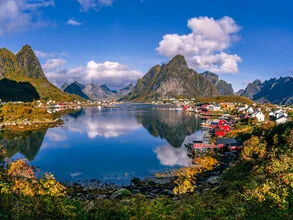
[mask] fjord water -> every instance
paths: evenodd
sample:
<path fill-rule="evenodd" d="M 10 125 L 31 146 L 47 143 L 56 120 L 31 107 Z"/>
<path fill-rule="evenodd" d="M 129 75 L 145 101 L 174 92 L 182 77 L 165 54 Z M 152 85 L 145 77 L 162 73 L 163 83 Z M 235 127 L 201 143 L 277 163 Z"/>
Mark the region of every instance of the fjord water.
<path fill-rule="evenodd" d="M 158 172 L 162 172 L 183 166 L 187 166 L 191 164 L 191 159 L 187 156 L 187 152 L 184 144 L 200 137 L 200 120 L 194 113 L 182 112 L 178 112 L 173 110 L 148 108 L 138 108 L 134 106 L 127 107 L 113 108 L 93 107 L 85 108 L 77 112 L 68 114 L 62 117 L 65 123 L 63 126 L 21 134 L 12 134 L 0 136 L 0 145 L 3 144 L 7 149 L 8 155 L 14 159 L 25 158 L 33 165 L 39 168 L 41 172 L 49 172 L 54 174 L 57 179 L 62 181 L 66 180 L 71 181 L 91 179 L 97 179 L 103 182 L 109 182 L 123 185 L 128 184 L 134 176 L 141 178 L 150 176 Z"/>

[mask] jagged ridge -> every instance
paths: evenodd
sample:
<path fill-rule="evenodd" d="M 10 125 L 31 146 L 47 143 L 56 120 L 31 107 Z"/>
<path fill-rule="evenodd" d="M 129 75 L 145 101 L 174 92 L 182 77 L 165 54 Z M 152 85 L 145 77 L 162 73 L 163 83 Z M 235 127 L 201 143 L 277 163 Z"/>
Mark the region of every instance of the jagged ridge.
<path fill-rule="evenodd" d="M 50 99 L 58 101 L 64 101 L 68 100 L 81 99 L 76 96 L 69 95 L 61 91 L 47 80 L 38 59 L 32 49 L 29 45 L 25 45 L 16 55 L 4 48 L 0 48 L 0 79 L 5 78 L 19 82 L 28 82 L 32 84 L 36 89 L 39 95 L 42 100 L 48 100 Z"/>
<path fill-rule="evenodd" d="M 143 101 L 166 98 L 183 97 L 191 98 L 196 97 L 206 96 L 211 97 L 219 94 L 214 84 L 213 84 L 195 71 L 189 68 L 185 59 L 183 56 L 178 55 L 173 58 L 169 63 L 161 66 L 157 65 L 153 67 L 145 74 L 143 78 L 138 80 L 133 90 L 123 99 L 129 101 Z"/>

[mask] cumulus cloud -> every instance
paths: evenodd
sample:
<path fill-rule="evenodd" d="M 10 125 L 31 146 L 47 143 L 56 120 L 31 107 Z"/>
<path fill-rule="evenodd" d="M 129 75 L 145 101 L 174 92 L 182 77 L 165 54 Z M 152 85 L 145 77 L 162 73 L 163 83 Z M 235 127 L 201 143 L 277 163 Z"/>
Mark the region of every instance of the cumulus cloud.
<path fill-rule="evenodd" d="M 44 7 L 54 6 L 54 0 L 38 0 L 34 1 L 26 0 L 0 0 L 0 36 L 5 34 L 10 33 L 17 31 L 23 30 L 29 27 L 41 26 L 45 24 L 45 22 L 41 20 L 40 15 L 40 9 Z"/>
<path fill-rule="evenodd" d="M 156 50 L 162 55 L 168 57 L 172 57 L 179 54 L 184 55 L 190 67 L 197 69 L 208 70 L 218 73 L 233 73 L 238 72 L 238 63 L 243 60 L 236 54 L 228 54 L 224 51 L 231 47 L 232 43 L 239 38 L 237 34 L 241 29 L 231 17 L 224 17 L 218 20 L 207 17 L 199 17 L 197 18 L 188 19 L 188 26 L 191 30 L 191 33 L 186 35 L 170 34 L 165 35 Z"/>
<path fill-rule="evenodd" d="M 115 88 L 121 88 L 131 83 L 135 84 L 138 78 L 141 78 L 143 75 L 140 71 L 131 69 L 124 65 L 117 62 L 113 62 L 107 61 L 103 63 L 97 63 L 94 61 L 88 61 L 87 67 L 81 66 L 73 68 L 68 68 L 65 66 L 66 60 L 58 58 L 60 59 L 48 59 L 42 66 L 46 76 L 52 83 L 58 86 L 62 85 L 65 82 L 70 83 L 74 81 L 78 81 L 85 84 L 90 83 L 106 84 L 110 87 Z M 39 53 L 42 56 L 47 54 Z"/>
<path fill-rule="evenodd" d="M 130 83 L 135 83 L 139 77 L 140 78 L 141 78 L 143 74 L 139 71 L 130 69 L 125 65 L 121 64 L 117 62 L 113 62 L 107 61 L 103 63 L 97 63 L 94 61 L 89 61 L 87 65 L 87 73 L 86 77 L 88 81 L 96 81 L 101 84 L 106 84 L 113 87 L 119 87 L 124 86 Z"/>
<path fill-rule="evenodd" d="M 67 138 L 64 132 L 62 132 L 58 131 L 58 132 L 52 129 L 53 130 L 49 129 L 46 134 L 46 136 L 50 141 L 54 141 L 58 142 L 65 141 Z"/>
<path fill-rule="evenodd" d="M 67 22 L 68 25 L 74 26 L 78 26 L 82 25 L 82 23 L 77 21 L 73 19 L 69 19 Z"/>
<path fill-rule="evenodd" d="M 126 134 L 132 132 L 130 131 L 136 130 L 141 128 L 141 125 L 137 124 L 137 122 L 133 121 L 119 120 L 121 121 L 109 121 L 109 118 L 105 119 L 101 119 L 99 122 L 87 121 L 87 127 L 88 137 L 92 139 L 93 139 L 98 136 L 100 136 L 106 138 L 110 138 L 119 137 Z"/>
<path fill-rule="evenodd" d="M 97 109 L 92 108 L 88 109 L 83 110 L 85 114 L 81 114 L 78 118 L 70 118 L 68 122 L 64 126 L 64 128 L 69 130 L 75 133 L 80 133 L 87 132 L 87 134 L 90 139 L 94 139 L 97 137 L 102 137 L 107 139 L 119 137 L 123 135 L 126 135 L 142 128 L 142 125 L 138 124 L 135 116 L 130 114 L 126 117 L 119 114 L 113 114 L 110 118 L 105 114 L 96 114 L 101 110 Z"/>
<path fill-rule="evenodd" d="M 54 70 L 65 65 L 66 61 L 63 59 L 51 59 L 47 60 L 43 66 L 42 66 L 45 71 L 50 70 Z"/>
<path fill-rule="evenodd" d="M 73 68 L 67 68 L 62 66 L 55 69 L 49 70 L 44 70 L 46 76 L 54 85 L 59 86 L 66 82 L 69 83 L 76 81 L 83 82 L 83 78 L 85 75 L 86 74 L 85 69 L 83 66 L 81 66 Z"/>
<path fill-rule="evenodd" d="M 82 80 L 86 74 L 85 68 L 81 66 L 80 67 L 70 68 L 65 67 L 66 61 L 67 60 L 61 59 L 48 59 L 42 66 L 46 76 L 54 85 L 59 86 L 66 82 L 70 83 L 77 80 L 78 81 L 82 82 L 84 80 Z"/>
<path fill-rule="evenodd" d="M 190 166 L 192 163 L 191 159 L 187 156 L 187 153 L 186 148 L 183 147 L 179 148 L 173 148 L 172 146 L 168 145 L 163 145 L 165 146 L 161 146 L 155 149 L 155 154 L 156 152 L 157 157 L 162 165 L 171 166 L 179 165 L 182 166 Z"/>
<path fill-rule="evenodd" d="M 35 53 L 38 57 L 39 58 L 51 58 L 59 56 L 65 56 L 69 53 L 63 52 L 58 53 L 52 52 L 50 52 L 50 53 L 38 50 L 33 51 L 35 52 Z"/>
<path fill-rule="evenodd" d="M 97 10 L 101 8 L 102 7 L 107 7 L 112 5 L 113 1 L 114 0 L 78 0 L 78 1 L 81 6 L 81 11 L 87 11 L 91 9 Z"/>

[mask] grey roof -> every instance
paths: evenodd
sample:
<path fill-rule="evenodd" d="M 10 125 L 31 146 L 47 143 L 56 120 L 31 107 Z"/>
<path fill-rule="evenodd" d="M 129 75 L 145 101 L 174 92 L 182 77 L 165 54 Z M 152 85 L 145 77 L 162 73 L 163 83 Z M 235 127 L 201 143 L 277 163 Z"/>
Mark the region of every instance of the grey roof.
<path fill-rule="evenodd" d="M 232 138 L 218 138 L 216 142 L 216 144 L 230 144 L 237 143 L 236 139 Z"/>

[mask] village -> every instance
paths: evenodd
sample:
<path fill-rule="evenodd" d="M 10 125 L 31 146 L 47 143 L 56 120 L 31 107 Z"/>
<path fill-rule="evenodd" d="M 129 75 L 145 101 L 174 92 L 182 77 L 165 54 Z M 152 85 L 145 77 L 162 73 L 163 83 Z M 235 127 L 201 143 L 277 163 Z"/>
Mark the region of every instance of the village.
<path fill-rule="evenodd" d="M 188 150 L 188 154 L 191 158 L 195 158 L 201 152 L 205 152 L 211 150 L 219 152 L 228 155 L 238 155 L 243 148 L 243 140 L 239 139 L 236 139 L 230 135 L 233 130 L 237 125 L 242 124 L 240 125 L 254 126 L 268 123 L 281 124 L 291 120 L 293 111 L 292 107 L 268 104 L 261 104 L 257 103 L 247 104 L 236 102 L 214 102 L 200 103 L 195 101 L 195 99 L 170 99 L 151 103 L 156 106 L 167 105 L 175 105 L 177 111 L 185 111 L 194 113 L 201 118 L 201 126 L 202 136 L 200 140 L 195 140 L 191 143 L 185 144 Z"/>

